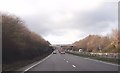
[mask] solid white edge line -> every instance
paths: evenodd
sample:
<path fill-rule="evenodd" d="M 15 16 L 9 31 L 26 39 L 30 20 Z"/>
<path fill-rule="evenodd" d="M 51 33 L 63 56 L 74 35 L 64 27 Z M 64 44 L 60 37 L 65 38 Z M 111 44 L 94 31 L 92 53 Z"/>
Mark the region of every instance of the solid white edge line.
<path fill-rule="evenodd" d="M 104 61 L 92 59 L 88 58 L 83 58 L 85 59 L 94 61 L 99 62 L 106 64 L 117 66 L 120 66 L 120 65 L 116 64 L 110 63 Z"/>
<path fill-rule="evenodd" d="M 75 68 L 77 66 L 73 65 L 71 65 Z"/>
<path fill-rule="evenodd" d="M 82 58 L 94 61 L 99 62 L 110 65 L 119 66 L 120 66 L 120 65 L 116 64 L 103 61 L 94 59 L 89 58 L 81 57 Z M 75 54 L 75 56 L 76 56 L 76 55 Z M 80 56 L 79 55 L 79 57 L 80 57 Z"/>
<path fill-rule="evenodd" d="M 40 61 L 26 69 L 25 69 L 23 73 L 29 70 L 35 66 L 39 64 L 44 61 L 52 55 L 51 53 L 50 55 Z"/>

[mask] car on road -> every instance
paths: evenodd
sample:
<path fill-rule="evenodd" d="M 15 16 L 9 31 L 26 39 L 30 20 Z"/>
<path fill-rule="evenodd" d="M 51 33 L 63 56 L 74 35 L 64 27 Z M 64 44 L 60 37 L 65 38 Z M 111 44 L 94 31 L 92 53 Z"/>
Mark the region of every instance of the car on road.
<path fill-rule="evenodd" d="M 60 52 L 61 54 L 65 54 L 65 52 Z"/>
<path fill-rule="evenodd" d="M 57 54 L 57 52 L 55 51 L 53 51 L 53 54 Z"/>

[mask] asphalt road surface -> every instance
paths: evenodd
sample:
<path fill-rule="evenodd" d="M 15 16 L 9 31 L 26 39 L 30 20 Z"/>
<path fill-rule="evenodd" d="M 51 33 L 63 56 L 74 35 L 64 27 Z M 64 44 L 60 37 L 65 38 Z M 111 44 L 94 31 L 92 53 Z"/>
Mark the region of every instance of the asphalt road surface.
<path fill-rule="evenodd" d="M 41 62 L 35 66 L 28 69 L 30 70 L 27 71 L 118 71 L 118 66 L 113 64 L 106 63 L 98 61 L 96 61 L 89 59 L 73 55 L 69 54 L 65 53 L 67 54 L 61 54 L 57 52 L 57 54 L 53 54 L 51 55 L 45 60 Z"/>

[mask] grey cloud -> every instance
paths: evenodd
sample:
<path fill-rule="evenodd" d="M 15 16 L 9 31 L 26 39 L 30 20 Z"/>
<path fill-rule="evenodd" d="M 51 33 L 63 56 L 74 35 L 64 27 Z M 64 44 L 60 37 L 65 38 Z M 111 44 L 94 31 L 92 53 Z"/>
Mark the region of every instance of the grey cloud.
<path fill-rule="evenodd" d="M 46 36 L 50 34 L 53 35 L 57 36 L 61 36 L 65 34 L 66 33 L 62 30 L 65 29 L 65 26 L 63 26 L 59 27 L 59 24 L 57 27 L 57 23 L 56 25 L 54 24 L 53 26 L 53 24 L 50 20 L 50 18 L 49 20 L 50 15 L 42 14 L 43 15 L 39 14 L 35 14 L 37 15 L 23 17 L 23 18 L 26 22 L 27 27 L 29 28 L 33 31 L 43 36 Z"/>
<path fill-rule="evenodd" d="M 46 24 L 49 24 L 49 21 L 46 15 L 38 14 L 35 15 L 32 15 L 23 17 L 23 18 L 26 22 L 27 27 L 31 29 L 33 31 L 41 35 L 45 35 L 44 36 L 48 34 L 48 32 L 52 30 L 52 29 L 48 27 L 51 27 Z"/>
<path fill-rule="evenodd" d="M 36 15 L 27 16 L 23 17 L 28 25 L 28 27 L 37 33 L 43 35 L 41 36 L 46 36 L 50 34 L 57 36 L 61 36 L 65 34 L 67 32 L 61 31 L 64 29 L 75 29 L 89 34 L 92 33 L 96 34 L 104 32 L 110 29 L 112 24 L 108 24 L 117 20 L 117 3 L 113 3 L 114 2 L 110 3 L 105 3 L 99 8 L 98 9 L 85 12 L 82 13 L 78 12 L 73 12 L 73 15 L 75 15 L 73 19 L 60 23 L 63 25 L 61 27 L 60 24 L 55 24 L 50 21 L 50 15 L 54 13 L 47 13 L 47 12 L 42 14 L 38 12 L 37 14 L 36 12 Z M 64 14 L 64 11 L 63 12 Z"/>
<path fill-rule="evenodd" d="M 82 31 L 89 32 L 93 32 L 98 33 L 99 32 L 103 32 L 109 28 L 111 24 L 108 23 L 115 22 L 117 19 L 117 3 L 104 3 L 99 9 L 92 11 L 81 13 L 77 13 L 75 18 L 73 24 L 77 24 L 72 27 L 76 27 L 74 28 L 79 29 Z M 116 26 L 118 25 L 116 24 L 115 24 Z"/>

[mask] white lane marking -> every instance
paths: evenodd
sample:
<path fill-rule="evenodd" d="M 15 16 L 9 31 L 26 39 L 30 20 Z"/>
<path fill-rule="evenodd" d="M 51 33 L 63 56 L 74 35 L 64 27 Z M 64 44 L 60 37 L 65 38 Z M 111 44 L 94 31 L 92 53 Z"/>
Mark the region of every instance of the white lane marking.
<path fill-rule="evenodd" d="M 67 63 L 69 62 L 67 61 L 66 61 Z"/>
<path fill-rule="evenodd" d="M 51 53 L 50 55 L 45 58 L 42 60 L 33 65 L 26 69 L 25 69 L 23 73 L 29 70 L 35 66 L 39 64 L 44 61 L 52 55 Z"/>
<path fill-rule="evenodd" d="M 65 59 L 64 58 L 64 60 L 65 60 Z"/>
<path fill-rule="evenodd" d="M 75 65 L 71 65 L 75 68 L 77 67 Z"/>
<path fill-rule="evenodd" d="M 99 62 L 106 64 L 117 66 L 120 66 L 120 65 L 116 64 L 110 63 L 103 61 L 93 59 L 87 58 L 83 58 L 85 59 L 94 61 Z"/>
<path fill-rule="evenodd" d="M 119 64 L 116 64 L 103 61 L 94 59 L 82 57 L 80 57 L 88 60 L 96 61 L 94 62 L 99 62 L 110 65 L 119 66 L 120 66 Z M 78 57 L 79 57 L 81 56 L 76 56 Z M 73 55 L 75 56 L 77 55 Z"/>

